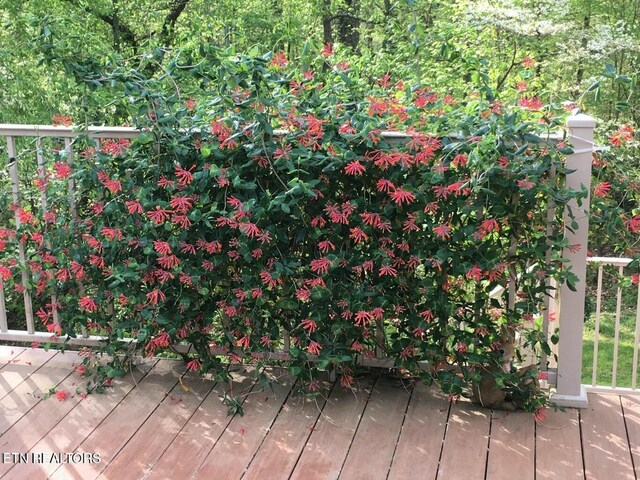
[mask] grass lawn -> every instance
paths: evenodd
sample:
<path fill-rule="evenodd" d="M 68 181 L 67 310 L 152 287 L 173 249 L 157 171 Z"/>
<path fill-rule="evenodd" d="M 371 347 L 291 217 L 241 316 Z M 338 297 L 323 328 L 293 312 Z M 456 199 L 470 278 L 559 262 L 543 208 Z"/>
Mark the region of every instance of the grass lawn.
<path fill-rule="evenodd" d="M 622 313 L 620 323 L 620 337 L 618 355 L 616 387 L 631 387 L 633 360 L 633 350 L 635 326 L 635 307 L 632 311 L 626 310 Z M 600 321 L 600 331 L 598 347 L 598 360 L 596 384 L 609 387 L 612 383 L 612 374 L 614 350 L 615 326 L 615 313 L 603 312 Z M 585 322 L 583 352 L 582 384 L 591 384 L 593 366 L 595 327 L 595 315 L 591 315 L 589 319 Z M 640 360 L 638 370 L 637 386 L 640 386 Z"/>

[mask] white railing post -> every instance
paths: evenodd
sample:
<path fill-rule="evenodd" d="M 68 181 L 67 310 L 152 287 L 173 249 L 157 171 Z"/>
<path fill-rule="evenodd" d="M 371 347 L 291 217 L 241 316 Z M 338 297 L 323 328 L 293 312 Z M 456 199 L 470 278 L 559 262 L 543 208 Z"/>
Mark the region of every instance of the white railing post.
<path fill-rule="evenodd" d="M 577 278 L 574 292 L 566 284 L 561 287 L 560 294 L 558 361 L 557 390 L 551 396 L 550 400 L 558 406 L 584 408 L 588 403 L 586 389 L 581 383 L 586 266 L 588 253 L 589 209 L 590 195 L 579 204 L 573 199 L 567 207 L 564 214 L 565 236 L 570 246 L 564 250 L 563 257 L 568 259 L 568 264 Z M 588 115 L 581 114 L 570 117 L 567 121 L 569 139 L 575 152 L 567 157 L 566 167 L 574 172 L 567 175 L 566 184 L 569 189 L 580 190 L 586 188 L 590 193 L 593 143 L 595 120 Z M 575 221 L 577 229 L 568 230 Z"/>

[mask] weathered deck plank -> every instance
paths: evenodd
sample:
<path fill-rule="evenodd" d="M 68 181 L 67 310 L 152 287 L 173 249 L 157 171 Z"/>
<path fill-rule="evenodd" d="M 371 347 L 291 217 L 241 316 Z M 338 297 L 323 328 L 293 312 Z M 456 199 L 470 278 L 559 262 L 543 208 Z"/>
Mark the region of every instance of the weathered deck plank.
<path fill-rule="evenodd" d="M 0 439 L 3 452 L 29 453 L 45 455 L 79 452 L 100 454 L 101 463 L 59 465 L 59 460 L 31 463 L 0 462 L 0 477 L 10 479 L 80 478 L 89 480 L 97 478 L 124 480 L 182 478 L 323 480 L 327 479 L 390 478 L 435 478 L 450 479 L 475 479 L 532 478 L 553 480 L 614 478 L 623 480 L 640 478 L 640 397 L 589 394 L 590 407 L 584 411 L 548 412 L 548 417 L 536 424 L 528 413 L 492 413 L 463 401 L 451 406 L 437 390 L 418 385 L 410 395 L 386 376 L 371 394 L 374 375 L 361 380 L 361 388 L 351 392 L 335 386 L 323 408 L 309 403 L 300 406 L 289 394 L 290 385 L 275 384 L 275 392 L 252 390 L 245 405 L 245 417 L 230 416 L 219 398 L 228 386 L 207 384 L 195 378 L 185 382 L 193 391 L 186 394 L 176 382 L 185 367 L 181 362 L 166 360 L 145 362 L 142 369 L 115 381 L 110 392 L 81 399 L 73 394 L 65 400 L 42 400 L 39 395 L 55 385 L 72 393 L 80 379 L 71 365 L 80 360 L 75 353 L 62 354 L 43 350 L 0 347 L 0 385 L 7 393 L 0 401 L 0 424 L 6 431 Z M 242 366 L 234 394 L 250 391 L 255 381 Z"/>
<path fill-rule="evenodd" d="M 396 445 L 410 397 L 410 393 L 401 386 L 397 380 L 382 376 L 374 387 L 357 430 L 339 478 L 347 480 L 364 480 L 385 479 L 389 471 Z M 375 438 L 375 454 L 372 455 L 372 442 Z"/>
<path fill-rule="evenodd" d="M 577 410 L 568 409 L 566 412 L 556 411 L 549 409 L 545 418 L 536 425 L 536 435 L 535 439 L 536 451 L 536 479 L 560 480 L 571 479 L 575 480 L 584 479 L 584 474 L 582 456 L 579 414 Z"/>
<path fill-rule="evenodd" d="M 158 461 L 150 471 L 148 478 L 159 480 L 177 478 L 190 478 L 202 463 L 234 417 L 228 415 L 228 407 L 222 403 L 221 398 L 228 389 L 228 384 L 217 383 L 188 422 L 181 430 Z M 234 393 L 241 393 L 246 390 L 250 391 L 253 384 L 252 371 L 241 369 L 233 374 L 234 380 Z"/>
<path fill-rule="evenodd" d="M 443 452 L 438 470 L 438 479 L 450 479 L 483 480 L 485 476 L 485 472 L 491 415 L 490 411 L 463 401 L 459 401 L 451 407 L 444 443 Z"/>
<path fill-rule="evenodd" d="M 416 476 L 416 465 L 420 466 L 421 475 L 430 479 L 435 478 L 439 462 L 449 409 L 449 403 L 443 394 L 438 393 L 436 388 L 428 387 L 419 382 L 414 388 L 407 413 L 393 460 L 388 480 L 402 480 Z"/>
<path fill-rule="evenodd" d="M 1 437 L 3 444 L 11 445 L 12 451 L 19 452 L 27 452 L 53 429 L 75 406 L 81 400 L 81 396 L 72 394 L 79 379 L 77 375 L 69 375 L 58 385 L 57 390 L 66 391 L 71 396 L 62 402 L 53 397 L 39 402 L 10 427 Z M 0 463 L 0 475 L 4 474 L 14 465 L 10 463 Z M 80 357 L 72 352 L 67 352 L 65 360 L 80 361 Z M 70 373 L 69 369 L 65 370 Z"/>
<path fill-rule="evenodd" d="M 334 387 L 322 412 L 299 458 L 290 480 L 334 480 L 338 478 L 364 410 L 369 399 L 374 381 L 373 377 L 368 377 L 357 382 L 356 387 L 353 391 L 342 388 L 339 384 Z"/>
<path fill-rule="evenodd" d="M 249 480 L 261 480 L 267 478 L 279 478 L 288 479 L 325 405 L 325 401 L 321 396 L 314 399 L 307 399 L 289 396 L 272 427 L 242 478 Z"/>
<path fill-rule="evenodd" d="M 282 379 L 273 385 L 273 390 L 253 391 L 245 401 L 245 412 L 243 417 L 234 417 L 193 478 L 197 479 L 236 480 L 240 478 L 261 444 L 276 418 L 291 389 L 292 385 L 290 379 Z"/>
<path fill-rule="evenodd" d="M 186 393 L 179 383 L 160 403 L 156 409 L 147 419 L 125 446 L 116 455 L 99 477 L 101 479 L 122 479 L 128 476 L 132 478 L 143 478 L 148 473 L 206 397 L 214 386 L 214 381 L 201 379 L 195 374 L 190 374 L 183 378 L 184 385 L 190 390 Z"/>
<path fill-rule="evenodd" d="M 631 456 L 619 396 L 615 395 L 593 395 L 589 394 L 589 406 L 581 411 L 582 439 L 582 445 L 584 453 L 585 471 L 586 480 L 597 480 L 611 478 L 612 472 L 616 472 L 615 480 L 635 480 L 635 476 L 631 462 Z"/>
<path fill-rule="evenodd" d="M 635 473 L 637 478 L 640 479 L 640 396 L 623 396 L 621 399 L 630 448 L 635 468 Z"/>
<path fill-rule="evenodd" d="M 17 363 L 2 370 L 2 378 L 14 367 L 20 371 L 20 377 L 30 371 L 30 375 L 22 381 L 11 391 L 0 400 L 0 410 L 3 414 L 0 418 L 0 435 L 2 435 L 32 409 L 52 387 L 56 386 L 72 373 L 72 369 L 69 354 L 55 353 L 43 355 L 38 349 L 24 351 L 20 356 L 20 365 L 26 365 L 26 368 L 19 368 Z"/>
<path fill-rule="evenodd" d="M 27 348 L 23 347 L 19 347 L 3 345 L 0 345 L 0 369 L 7 363 L 14 358 L 23 352 Z"/>
<path fill-rule="evenodd" d="M 533 480 L 535 476 L 535 450 L 534 419 L 532 413 L 520 412 L 507 413 L 503 412 L 493 412 L 487 469 L 487 478 L 494 480 L 512 480 L 515 476 L 520 480 Z"/>
<path fill-rule="evenodd" d="M 57 354 L 57 351 L 51 350 L 47 352 L 41 349 L 15 349 L 3 349 L 4 354 L 3 358 L 4 362 L 0 368 L 0 401 L 8 394 Z"/>
<path fill-rule="evenodd" d="M 113 381 L 113 386 L 103 394 L 91 395 L 77 404 L 49 433 L 32 448 L 29 453 L 41 453 L 50 459 L 52 454 L 56 454 L 75 451 L 80 445 L 135 387 L 156 362 L 147 364 L 132 370 L 131 374 Z M 10 474 L 16 478 L 23 478 L 32 480 L 45 479 L 55 471 L 59 465 L 54 462 L 44 462 L 42 463 L 23 463 L 14 465 Z"/>
<path fill-rule="evenodd" d="M 75 479 L 82 480 L 96 478 L 108 465 L 165 397 L 177 382 L 179 374 L 172 360 L 161 360 L 156 363 L 151 371 L 142 379 L 138 385 L 77 448 L 76 452 L 95 453 L 99 454 L 101 459 L 100 463 L 84 463 L 64 464 L 54 472 L 51 478 L 61 480 Z"/>

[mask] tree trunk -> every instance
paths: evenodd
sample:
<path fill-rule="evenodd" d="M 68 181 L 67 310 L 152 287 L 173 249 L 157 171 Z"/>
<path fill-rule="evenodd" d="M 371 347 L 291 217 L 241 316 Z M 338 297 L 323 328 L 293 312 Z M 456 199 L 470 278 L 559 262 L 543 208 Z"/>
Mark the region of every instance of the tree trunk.
<path fill-rule="evenodd" d="M 121 52 L 120 45 L 119 18 L 118 13 L 118 0 L 112 0 L 112 16 L 113 20 L 112 25 L 113 43 L 114 49 L 117 52 Z"/>
<path fill-rule="evenodd" d="M 358 16 L 360 8 L 359 0 L 344 0 L 347 7 L 347 10 L 336 16 L 338 38 L 342 44 L 349 46 L 354 52 L 357 51 L 360 38 L 360 34 L 359 30 L 360 24 L 360 20 Z"/>
<path fill-rule="evenodd" d="M 583 20 L 583 25 L 581 42 L 581 46 L 584 50 L 587 46 L 587 33 L 590 27 L 590 15 L 586 15 Z M 578 85 L 582 82 L 584 74 L 584 68 L 583 64 L 581 60 L 579 60 L 577 73 L 576 74 L 576 84 Z"/>
<path fill-rule="evenodd" d="M 323 14 L 322 18 L 323 34 L 323 42 L 332 44 L 333 42 L 332 20 L 331 11 L 331 0 L 323 0 Z"/>
<path fill-rule="evenodd" d="M 396 46 L 391 43 L 389 38 L 394 26 L 392 22 L 394 17 L 393 6 L 391 0 L 384 0 L 384 17 L 385 33 L 385 37 L 383 41 L 382 46 L 383 51 L 388 52 L 392 50 Z"/>

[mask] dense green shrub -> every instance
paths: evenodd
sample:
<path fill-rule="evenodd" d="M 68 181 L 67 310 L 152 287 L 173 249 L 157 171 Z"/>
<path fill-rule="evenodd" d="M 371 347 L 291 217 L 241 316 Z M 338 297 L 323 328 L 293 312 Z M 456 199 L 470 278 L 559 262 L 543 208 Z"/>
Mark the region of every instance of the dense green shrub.
<path fill-rule="evenodd" d="M 39 305 L 37 315 L 52 334 L 76 336 L 82 327 L 105 337 L 109 354 L 134 349 L 148 356 L 170 350 L 181 341 L 193 346 L 187 355 L 189 368 L 224 376 L 229 361 L 219 351 L 236 360 L 251 360 L 256 353 L 282 350 L 282 330 L 291 334 L 291 347 L 281 358 L 307 391 L 317 391 L 320 371 L 335 370 L 344 386 L 349 386 L 358 357 L 374 356 L 377 346 L 397 367 L 436 382 L 453 397 L 468 393 L 467 388 L 487 367 L 527 410 L 535 410 L 546 402 L 539 392 L 525 388 L 504 355 L 516 332 L 522 332 L 525 346 L 550 351 L 535 323 L 545 293 L 544 278 L 556 277 L 561 283 L 574 277 L 563 265 L 560 252 L 566 246 L 560 217 L 566 202 L 579 193 L 564 189 L 563 154 L 571 150 L 550 146 L 539 137 L 556 129 L 563 119 L 533 97 L 516 98 L 512 105 L 501 104 L 482 88 L 467 98 L 455 98 L 384 75 L 373 85 L 353 76 L 347 64 L 332 65 L 324 72 L 288 71 L 283 53 L 261 58 L 206 56 L 190 72 L 202 77 L 207 93 L 196 99 L 180 99 L 176 91 L 168 96 L 128 79 L 126 87 L 139 106 L 141 134 L 137 141 L 105 141 L 99 146 L 82 137 L 75 147 L 87 146 L 70 167 L 62 151 L 46 165 L 49 214 L 27 208 L 17 211 L 22 222 L 17 235 L 28 246 L 30 271 Z M 510 276 L 518 279 L 515 298 L 489 296 L 494 287 L 506 284 Z M 4 260 L 5 284 L 18 288 L 20 265 Z M 552 236 L 546 235 L 547 200 L 553 198 L 559 215 Z M 74 178 L 77 190 L 77 218 L 69 209 L 68 178 Z M 407 131 L 404 139 L 382 134 L 384 130 Z M 11 255 L 15 246 L 7 232 L 5 254 Z M 546 248 L 553 249 L 552 262 L 544 264 Z M 125 337 L 138 339 L 133 347 L 118 340 Z M 48 300 L 55 293 L 58 306 Z"/>

